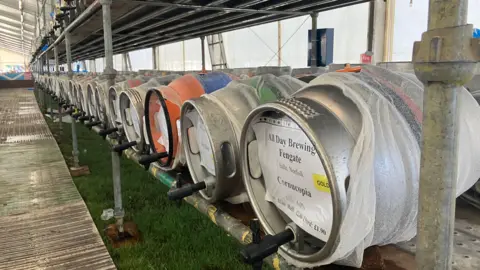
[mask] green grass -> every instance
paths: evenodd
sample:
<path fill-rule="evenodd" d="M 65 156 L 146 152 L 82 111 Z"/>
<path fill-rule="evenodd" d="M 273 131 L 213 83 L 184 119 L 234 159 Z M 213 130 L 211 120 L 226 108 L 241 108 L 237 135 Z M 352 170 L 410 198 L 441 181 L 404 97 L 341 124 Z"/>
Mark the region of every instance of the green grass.
<path fill-rule="evenodd" d="M 126 220 L 135 221 L 142 235 L 142 242 L 134 246 L 114 249 L 102 232 L 106 225 L 114 221 L 107 222 L 100 219 L 103 209 L 113 208 L 113 190 L 111 176 L 111 155 L 108 143 L 82 125 L 77 124 L 78 143 L 80 154 L 79 158 L 82 165 L 88 165 L 91 172 L 88 176 L 74 178 L 75 183 L 90 212 L 93 219 L 104 240 L 115 263 L 119 269 L 179 269 L 183 270 L 192 269 L 198 270 L 203 269 L 251 269 L 251 267 L 243 264 L 238 260 L 238 252 L 241 245 L 220 228 L 215 226 L 212 222 L 193 207 L 185 203 L 178 207 L 167 199 L 166 194 L 168 189 L 157 180 L 132 161 L 123 157 L 121 161 L 121 171 L 124 208 L 126 212 Z M 69 160 L 72 152 L 71 137 L 71 128 L 70 124 L 64 124 L 62 134 L 57 136 L 62 153 Z M 59 124 L 47 121 L 53 133 L 59 135 Z"/>

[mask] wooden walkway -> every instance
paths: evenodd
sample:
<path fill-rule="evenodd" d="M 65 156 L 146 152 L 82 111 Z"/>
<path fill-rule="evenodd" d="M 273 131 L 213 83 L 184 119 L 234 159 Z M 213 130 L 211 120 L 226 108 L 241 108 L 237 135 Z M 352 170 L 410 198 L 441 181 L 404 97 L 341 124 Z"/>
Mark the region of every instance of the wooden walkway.
<path fill-rule="evenodd" d="M 63 157 L 36 103 L 33 91 L 22 89 L 0 89 L 0 251 L 0 269 L 116 269 L 114 264 L 86 207 L 72 180 Z"/>

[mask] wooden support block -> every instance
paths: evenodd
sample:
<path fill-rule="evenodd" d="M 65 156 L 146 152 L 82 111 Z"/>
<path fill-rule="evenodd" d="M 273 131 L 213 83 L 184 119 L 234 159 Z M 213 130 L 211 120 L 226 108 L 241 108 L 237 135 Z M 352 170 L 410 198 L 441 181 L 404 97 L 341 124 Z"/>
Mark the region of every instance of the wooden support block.
<path fill-rule="evenodd" d="M 71 176 L 73 177 L 77 177 L 81 176 L 88 175 L 90 174 L 89 167 L 87 166 L 81 166 L 79 167 L 71 167 L 69 168 Z"/>

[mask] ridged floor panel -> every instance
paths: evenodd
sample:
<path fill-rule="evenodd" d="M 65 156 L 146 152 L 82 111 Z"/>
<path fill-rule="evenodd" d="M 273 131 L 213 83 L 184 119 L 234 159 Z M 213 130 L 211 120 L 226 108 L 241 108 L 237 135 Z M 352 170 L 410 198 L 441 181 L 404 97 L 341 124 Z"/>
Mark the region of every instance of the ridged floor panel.
<path fill-rule="evenodd" d="M 114 264 L 102 240 L 84 203 L 73 182 L 61 153 L 37 105 L 32 91 L 20 89 L 0 90 L 0 251 L 0 269 L 115 269 Z"/>
<path fill-rule="evenodd" d="M 34 97 L 33 92 L 25 90 L 0 90 L 0 144 L 39 140 L 52 138 L 52 135 L 45 123 Z"/>

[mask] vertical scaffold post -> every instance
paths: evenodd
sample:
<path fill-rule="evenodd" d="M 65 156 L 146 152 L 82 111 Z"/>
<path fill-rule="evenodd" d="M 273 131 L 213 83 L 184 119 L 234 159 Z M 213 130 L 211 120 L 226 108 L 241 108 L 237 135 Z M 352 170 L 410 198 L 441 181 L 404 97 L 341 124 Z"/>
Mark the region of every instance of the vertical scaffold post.
<path fill-rule="evenodd" d="M 37 75 L 35 79 L 35 89 L 37 94 L 37 98 L 39 103 L 39 105 L 40 111 L 42 107 L 41 86 L 39 82 L 39 76 L 41 75 L 40 62 L 41 62 L 40 59 L 36 59 L 35 66 L 36 64 L 36 75 Z"/>
<path fill-rule="evenodd" d="M 46 114 L 47 112 L 47 95 L 46 97 L 47 92 L 45 78 L 44 76 L 44 84 L 42 90 L 43 109 L 43 113 Z M 46 52 L 42 59 L 42 75 L 45 75 L 46 73 L 46 65 L 47 55 Z"/>
<path fill-rule="evenodd" d="M 72 117 L 71 129 L 72 133 L 72 145 L 73 149 L 72 153 L 73 157 L 73 167 L 78 169 L 79 165 L 79 161 L 78 154 L 79 156 L 78 145 L 76 130 L 76 119 Z M 67 62 L 67 72 L 69 80 L 73 79 L 72 61 L 71 50 L 71 37 L 70 32 L 66 32 L 65 35 L 66 54 Z"/>
<path fill-rule="evenodd" d="M 117 71 L 113 67 L 113 45 L 112 36 L 111 13 L 111 8 L 112 0 L 101 0 L 102 7 L 104 40 L 105 54 L 105 68 L 103 74 L 107 76 L 108 82 L 108 87 L 113 86 Z M 123 234 L 124 231 L 123 226 L 124 211 L 122 203 L 121 183 L 120 166 L 120 155 L 112 149 L 111 155 L 112 159 L 112 174 L 114 190 L 114 216 L 116 220 L 116 227 L 119 233 Z"/>
<path fill-rule="evenodd" d="M 200 38 L 201 42 L 201 49 L 202 65 L 202 72 L 206 73 L 205 53 L 205 36 L 201 36 Z"/>
<path fill-rule="evenodd" d="M 312 22 L 311 42 L 311 68 L 316 70 L 317 66 L 317 23 L 318 13 L 313 13 L 311 14 Z"/>
<path fill-rule="evenodd" d="M 89 60 L 89 68 L 91 72 L 95 73 L 97 72 L 96 70 L 96 66 L 95 59 L 91 60 Z"/>
<path fill-rule="evenodd" d="M 50 114 L 52 121 L 54 120 L 53 105 L 53 96 L 52 96 L 54 89 L 48 89 L 50 94 L 48 98 L 49 100 L 49 106 Z M 48 53 L 48 51 L 45 52 L 47 69 L 48 81 L 48 86 L 51 87 L 50 82 L 52 81 L 50 67 L 50 63 Z"/>
<path fill-rule="evenodd" d="M 63 114 L 62 116 L 63 111 L 62 104 L 61 104 L 63 100 L 62 99 L 60 91 L 59 90 L 58 97 L 58 114 L 59 124 L 60 134 L 62 134 L 63 128 L 62 120 Z M 56 45 L 55 44 L 54 49 L 55 67 L 56 83 L 59 87 L 59 77 L 60 73 L 59 68 L 58 46 Z"/>
<path fill-rule="evenodd" d="M 126 57 L 128 66 L 128 70 L 131 71 L 133 70 L 132 67 L 130 55 L 129 53 L 126 53 Z"/>
<path fill-rule="evenodd" d="M 280 20 L 278 21 L 277 22 L 277 65 L 280 67 L 282 63 L 282 24 Z"/>
<path fill-rule="evenodd" d="M 47 37 L 47 30 L 46 11 L 46 7 L 47 3 L 45 0 L 42 5 L 43 25 L 43 37 Z M 48 89 L 48 85 L 46 82 L 43 91 L 43 110 L 44 114 L 48 114 L 47 94 L 46 96 Z M 45 74 L 45 70 L 48 76 L 49 75 L 48 56 L 48 51 L 45 51 L 44 57 L 43 62 L 44 60 L 44 67 L 43 65 L 44 73 L 42 74 Z M 51 103 L 50 106 L 51 108 Z"/>
<path fill-rule="evenodd" d="M 45 51 L 46 68 L 46 69 L 48 77 L 49 76 L 51 75 L 50 69 L 50 65 L 49 56 L 48 57 L 49 52 L 47 51 Z"/>
<path fill-rule="evenodd" d="M 472 39 L 473 26 L 467 24 L 468 0 L 429 0 L 429 9 L 428 30 L 423 33 L 421 41 L 414 43 L 413 57 L 416 76 L 422 81 L 425 87 L 424 92 L 423 133 L 420 178 L 417 247 L 416 261 L 418 270 L 437 269 L 452 269 L 453 240 L 457 173 L 458 142 L 457 135 L 458 131 L 457 96 L 462 86 L 472 78 L 478 56 L 474 54 L 475 44 Z"/>
<path fill-rule="evenodd" d="M 43 114 L 43 86 L 41 84 L 41 80 L 39 84 L 39 89 L 38 96 L 40 104 L 40 108 Z M 40 57 L 37 59 L 37 63 L 38 73 L 39 75 L 43 75 L 42 63 L 43 59 L 44 58 Z"/>
<path fill-rule="evenodd" d="M 128 53 L 124 53 L 121 55 L 122 61 L 122 71 L 129 71 L 128 62 L 127 57 L 128 59 Z"/>
<path fill-rule="evenodd" d="M 153 68 L 154 70 L 158 70 L 160 68 L 159 66 L 158 47 L 159 46 L 153 46 L 152 49 Z"/>

